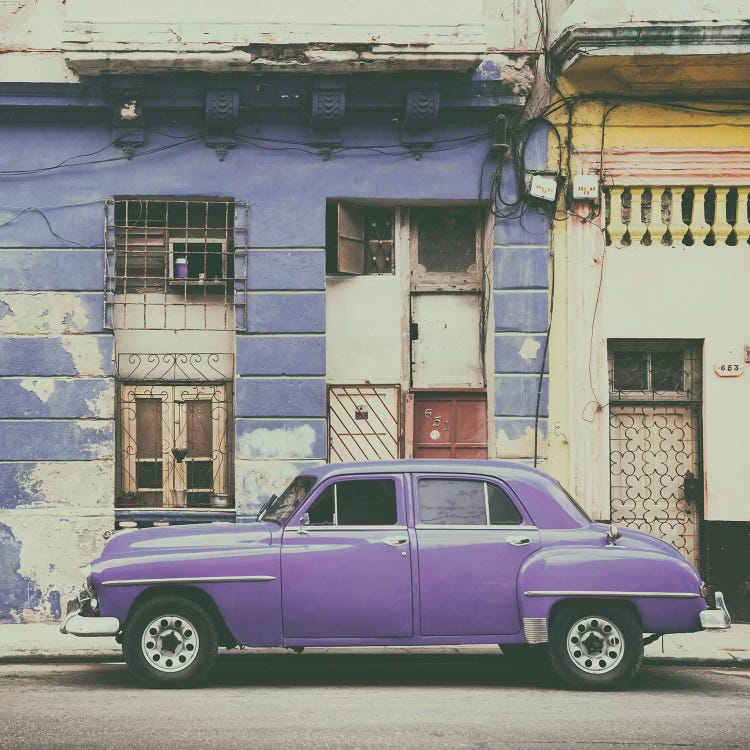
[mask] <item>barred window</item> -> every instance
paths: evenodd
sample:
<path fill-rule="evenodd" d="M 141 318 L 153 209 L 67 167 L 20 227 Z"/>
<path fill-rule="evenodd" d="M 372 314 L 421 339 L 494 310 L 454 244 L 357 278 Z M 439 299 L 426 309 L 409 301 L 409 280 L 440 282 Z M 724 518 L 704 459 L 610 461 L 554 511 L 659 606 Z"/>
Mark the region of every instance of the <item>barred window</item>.
<path fill-rule="evenodd" d="M 228 198 L 117 197 L 107 205 L 106 246 L 106 319 L 109 327 L 123 329 L 230 329 L 244 324 L 245 302 L 247 227 L 247 206 Z"/>

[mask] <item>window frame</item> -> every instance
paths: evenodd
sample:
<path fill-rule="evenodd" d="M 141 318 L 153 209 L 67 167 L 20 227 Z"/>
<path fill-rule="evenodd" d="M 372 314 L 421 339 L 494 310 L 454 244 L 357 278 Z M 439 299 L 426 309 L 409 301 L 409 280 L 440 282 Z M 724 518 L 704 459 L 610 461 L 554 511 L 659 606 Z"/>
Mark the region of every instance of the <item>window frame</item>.
<path fill-rule="evenodd" d="M 230 403 L 231 384 L 227 382 L 215 383 L 187 381 L 168 382 L 118 381 L 116 421 L 117 425 L 117 491 L 114 505 L 116 509 L 196 512 L 213 509 L 211 505 L 188 505 L 190 493 L 207 493 L 211 495 L 228 495 L 233 499 L 233 457 L 230 428 L 232 421 Z M 172 424 L 176 430 L 180 425 L 180 434 L 185 444 L 188 438 L 188 403 L 211 402 L 211 431 L 212 456 L 187 456 L 179 462 L 170 450 L 163 450 L 158 458 L 149 459 L 137 456 L 138 437 L 137 430 L 137 406 L 138 400 L 161 400 L 162 405 L 160 417 L 163 424 Z M 222 453 L 219 446 L 223 446 L 223 468 L 212 466 L 212 488 L 188 488 L 189 467 L 193 462 L 206 461 L 216 462 L 215 453 Z M 149 463 L 160 462 L 162 467 L 162 488 L 140 488 L 138 482 L 138 461 Z M 134 498 L 138 500 L 140 492 L 159 492 L 163 493 L 161 505 L 150 505 L 138 502 L 134 506 L 126 502 Z M 169 491 L 185 488 L 185 505 L 176 505 Z M 125 414 L 132 410 L 128 430 Z M 185 390 L 195 391 L 185 399 Z M 164 436 L 161 445 L 166 445 Z"/>
<path fill-rule="evenodd" d="M 439 205 L 411 206 L 408 211 L 410 278 L 411 291 L 431 292 L 456 291 L 481 292 L 483 279 L 482 227 L 487 221 L 484 211 L 479 216 L 477 204 L 447 204 Z M 419 261 L 419 211 L 430 210 L 463 210 L 475 213 L 474 226 L 475 262 L 466 271 L 456 272 L 447 272 L 421 271 Z M 485 230 L 485 237 L 489 235 Z"/>
<path fill-rule="evenodd" d="M 406 529 L 408 525 L 405 505 L 404 480 L 403 475 L 393 474 L 362 474 L 358 475 L 346 475 L 330 477 L 316 486 L 297 510 L 291 515 L 284 528 L 297 531 L 301 529 L 319 532 L 329 532 L 337 530 L 368 531 L 366 530 L 384 531 L 401 530 Z M 372 481 L 375 480 L 390 480 L 394 484 L 396 507 L 396 523 L 391 525 L 384 524 L 364 525 L 360 524 L 344 525 L 335 524 L 327 525 L 301 525 L 300 521 L 331 485 L 347 481 Z"/>
<path fill-rule="evenodd" d="M 412 493 L 413 499 L 414 528 L 424 530 L 452 529 L 457 530 L 476 530 L 499 529 L 503 530 L 516 529 L 535 529 L 536 527 L 530 520 L 520 500 L 507 484 L 493 477 L 470 474 L 437 474 L 425 473 L 413 475 Z M 485 486 L 485 509 L 487 521 L 485 524 L 460 524 L 456 523 L 444 524 L 424 523 L 421 519 L 421 508 L 419 490 L 419 484 L 422 479 L 435 480 L 441 480 L 482 482 Z M 505 494 L 519 516 L 519 521 L 515 523 L 492 524 L 490 521 L 487 485 L 493 485 Z"/>
<path fill-rule="evenodd" d="M 676 339 L 607 339 L 607 367 L 609 400 L 614 402 L 633 401 L 646 401 L 650 402 L 669 401 L 683 402 L 700 400 L 702 373 L 702 357 L 701 348 L 696 345 L 696 340 Z M 646 389 L 615 389 L 615 352 L 644 353 L 646 356 Z M 652 380 L 652 356 L 657 353 L 681 353 L 683 360 L 683 390 L 654 390 Z"/>
<path fill-rule="evenodd" d="M 330 275 L 343 276 L 392 276 L 396 274 L 396 263 L 395 258 L 397 227 L 399 223 L 399 207 L 395 204 L 379 204 L 341 199 L 328 199 L 326 207 L 326 273 Z M 371 238 L 367 225 L 367 211 L 390 211 L 391 230 L 389 239 Z M 385 270 L 377 270 L 374 253 L 381 252 L 390 261 Z"/>

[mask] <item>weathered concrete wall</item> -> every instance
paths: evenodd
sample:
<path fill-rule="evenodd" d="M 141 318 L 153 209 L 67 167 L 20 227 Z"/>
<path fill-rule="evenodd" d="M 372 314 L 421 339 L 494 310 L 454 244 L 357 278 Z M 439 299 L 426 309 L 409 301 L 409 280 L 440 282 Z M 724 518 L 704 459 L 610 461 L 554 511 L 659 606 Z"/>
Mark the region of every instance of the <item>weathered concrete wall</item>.
<path fill-rule="evenodd" d="M 236 491 L 238 516 L 251 515 L 271 493 L 279 494 L 304 464 L 323 462 L 326 457 L 325 317 L 325 252 L 322 248 L 268 249 L 250 250 L 248 261 L 249 286 L 247 331 L 237 334 L 236 424 Z"/>
<path fill-rule="evenodd" d="M 549 411 L 549 367 L 544 355 L 549 317 L 549 272 L 550 256 L 548 243 L 549 217 L 529 207 L 516 219 L 497 219 L 494 232 L 492 314 L 493 329 L 491 359 L 494 363 L 494 410 L 495 452 L 498 457 L 534 461 L 536 427 L 537 458 L 543 465 L 547 447 L 547 419 Z M 526 146 L 525 156 L 527 169 L 545 169 L 547 162 L 546 147 L 547 141 L 546 130 L 542 128 L 533 132 Z M 503 177 L 503 198 L 510 205 L 517 195 L 512 173 L 508 168 Z M 537 399 L 541 376 L 541 391 L 537 416 Z"/>
<path fill-rule="evenodd" d="M 163 2 L 155 5 L 147 0 L 136 0 L 127 4 L 97 0 L 22 0 L 2 3 L 0 29 L 0 81 L 62 82 L 76 80 L 78 75 L 186 71 L 235 72 L 255 69 L 285 71 L 348 72 L 352 70 L 413 70 L 444 69 L 467 70 L 486 54 L 493 54 L 498 67 L 505 67 L 508 78 L 528 79 L 529 70 L 514 70 L 513 61 L 505 54 L 510 50 L 534 50 L 540 24 L 532 0 L 470 0 L 461 4 L 420 0 L 406 4 L 393 0 L 375 4 L 366 0 L 323 0 L 313 3 L 231 0 L 209 3 Z"/>
<path fill-rule="evenodd" d="M 97 554 L 103 543 L 102 533 L 113 525 L 112 497 L 114 457 L 114 387 L 112 364 L 112 337 L 102 329 L 102 251 L 50 249 L 26 250 L 0 250 L 0 540 L 0 622 L 59 617 L 61 602 L 80 585 L 80 567 Z"/>

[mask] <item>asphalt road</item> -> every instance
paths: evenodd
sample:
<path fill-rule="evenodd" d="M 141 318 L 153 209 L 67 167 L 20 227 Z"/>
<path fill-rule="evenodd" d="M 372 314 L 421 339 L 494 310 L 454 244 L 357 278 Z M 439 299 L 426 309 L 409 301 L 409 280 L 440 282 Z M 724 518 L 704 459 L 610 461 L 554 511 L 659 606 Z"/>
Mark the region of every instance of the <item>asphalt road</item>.
<path fill-rule="evenodd" d="M 403 654 L 323 654 L 312 652 L 303 654 L 222 655 L 207 687 L 183 691 L 142 689 L 133 681 L 123 664 L 0 664 L 0 748 L 45 750 L 49 748 L 145 748 L 149 750 L 201 748 L 347 748 L 399 748 L 545 749 L 556 748 L 639 748 L 750 748 L 750 669 L 646 665 L 631 689 L 607 694 L 561 690 L 546 672 L 532 672 L 504 661 L 502 655 Z"/>

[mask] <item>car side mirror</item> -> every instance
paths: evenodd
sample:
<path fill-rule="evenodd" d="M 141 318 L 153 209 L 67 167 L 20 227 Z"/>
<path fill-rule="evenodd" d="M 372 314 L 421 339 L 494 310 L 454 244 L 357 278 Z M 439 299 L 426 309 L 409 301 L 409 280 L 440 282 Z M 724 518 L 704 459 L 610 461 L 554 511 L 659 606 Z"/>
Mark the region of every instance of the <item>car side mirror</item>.
<path fill-rule="evenodd" d="M 310 525 L 310 520 L 309 513 L 304 513 L 299 520 L 299 527 L 297 533 L 299 534 L 306 535 L 309 533 L 305 528 Z"/>

